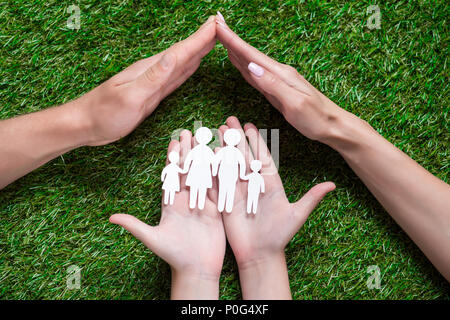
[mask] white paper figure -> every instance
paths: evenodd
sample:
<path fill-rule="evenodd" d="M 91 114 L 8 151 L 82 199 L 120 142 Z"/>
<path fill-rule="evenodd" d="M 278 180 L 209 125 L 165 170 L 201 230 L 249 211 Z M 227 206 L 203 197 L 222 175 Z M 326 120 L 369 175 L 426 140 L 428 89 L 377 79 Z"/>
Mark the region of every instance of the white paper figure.
<path fill-rule="evenodd" d="M 259 172 L 262 166 L 261 161 L 257 160 L 253 160 L 250 165 L 252 172 L 243 179 L 248 181 L 248 188 L 247 209 L 247 213 L 251 213 L 256 214 L 259 197 L 260 193 L 265 193 L 265 185 L 264 180 L 262 176 Z"/>
<path fill-rule="evenodd" d="M 186 181 L 186 185 L 190 187 L 190 200 L 189 205 L 191 209 L 195 209 L 198 200 L 198 207 L 201 211 L 204 208 L 207 189 L 212 187 L 211 167 L 214 159 L 214 152 L 206 145 L 212 140 L 212 134 L 211 130 L 205 127 L 200 127 L 195 134 L 195 138 L 198 143 L 188 154 L 184 163 L 183 173 L 189 172 Z"/>
<path fill-rule="evenodd" d="M 226 146 L 219 150 L 215 157 L 213 167 L 213 175 L 216 176 L 218 171 L 219 186 L 218 207 L 219 212 L 223 212 L 224 208 L 229 214 L 233 208 L 236 185 L 238 177 L 238 172 L 242 180 L 245 176 L 245 172 L 246 166 L 244 157 L 240 150 L 236 147 L 241 139 L 241 135 L 239 131 L 235 129 L 228 129 L 224 134 L 224 141 Z"/>
<path fill-rule="evenodd" d="M 180 191 L 180 182 L 179 173 L 182 173 L 183 171 L 178 165 L 179 158 L 179 154 L 176 152 L 169 152 L 169 164 L 163 169 L 160 180 L 164 182 L 162 188 L 164 191 L 164 203 L 166 206 L 169 202 L 171 206 L 174 202 L 175 193 Z"/>

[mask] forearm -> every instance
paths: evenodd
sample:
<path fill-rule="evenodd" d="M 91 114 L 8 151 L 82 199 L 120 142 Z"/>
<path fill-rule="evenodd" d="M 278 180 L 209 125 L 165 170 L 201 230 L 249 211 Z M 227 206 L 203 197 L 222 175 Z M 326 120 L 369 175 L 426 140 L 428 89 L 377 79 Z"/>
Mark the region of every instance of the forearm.
<path fill-rule="evenodd" d="M 277 300 L 281 299 L 288 300 L 292 299 L 289 284 L 288 272 L 284 253 L 281 252 L 270 257 L 255 260 L 239 265 L 239 273 L 243 299 L 250 300 L 256 299 L 269 300 Z"/>
<path fill-rule="evenodd" d="M 353 116 L 339 118 L 326 142 L 341 154 L 350 166 L 392 217 L 399 224 L 443 275 L 450 281 L 450 186 L 435 177 L 386 140 L 365 122 Z"/>
<path fill-rule="evenodd" d="M 60 106 L 51 108 L 38 112 L 0 121 L 0 189 L 56 157 L 84 144 L 87 140 L 88 133 L 85 129 L 86 123 L 84 123 L 76 101 Z"/>
<path fill-rule="evenodd" d="M 173 300 L 217 300 L 219 297 L 219 278 L 213 277 L 206 275 L 195 275 L 187 274 L 173 270 L 172 271 L 171 298 Z"/>

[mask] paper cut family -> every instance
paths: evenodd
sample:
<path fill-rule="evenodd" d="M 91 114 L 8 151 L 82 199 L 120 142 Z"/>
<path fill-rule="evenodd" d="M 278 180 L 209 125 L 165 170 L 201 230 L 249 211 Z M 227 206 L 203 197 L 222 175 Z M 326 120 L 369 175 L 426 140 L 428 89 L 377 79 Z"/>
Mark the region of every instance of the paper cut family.
<path fill-rule="evenodd" d="M 215 154 L 208 146 L 212 138 L 212 134 L 211 130 L 205 127 L 201 127 L 195 133 L 195 139 L 198 143 L 188 154 L 184 162 L 183 170 L 178 166 L 179 156 L 178 152 L 170 152 L 169 157 L 169 164 L 162 170 L 161 180 L 163 181 L 164 199 L 164 205 L 173 204 L 176 191 L 180 191 L 180 174 L 187 174 L 186 185 L 190 187 L 189 207 L 193 210 L 196 206 L 202 211 L 205 204 L 207 189 L 212 187 L 212 176 L 218 176 L 219 183 L 218 211 L 223 212 L 224 208 L 228 213 L 232 212 L 234 201 L 237 179 L 248 180 L 247 213 L 251 213 L 256 214 L 260 192 L 265 193 L 265 186 L 263 177 L 259 172 L 263 164 L 258 160 L 253 160 L 250 165 L 252 171 L 249 175 L 245 175 L 246 165 L 244 156 L 236 146 L 241 142 L 241 135 L 239 131 L 235 129 L 229 129 L 225 131 L 223 139 L 226 146 L 222 148 Z"/>

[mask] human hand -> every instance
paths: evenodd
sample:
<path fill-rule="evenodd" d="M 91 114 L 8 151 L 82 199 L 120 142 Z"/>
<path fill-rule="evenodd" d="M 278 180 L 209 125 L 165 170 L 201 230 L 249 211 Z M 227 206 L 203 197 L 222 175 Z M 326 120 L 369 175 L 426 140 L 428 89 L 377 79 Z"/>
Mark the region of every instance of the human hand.
<path fill-rule="evenodd" d="M 237 146 L 245 156 L 248 165 L 255 157 L 263 163 L 261 171 L 265 184 L 265 192 L 260 194 L 257 213 L 255 215 L 246 213 L 247 201 L 247 183 L 238 180 L 235 196 L 235 201 L 232 213 L 222 213 L 227 238 L 235 256 L 240 272 L 244 298 L 290 298 L 289 284 L 285 265 L 284 248 L 305 222 L 308 216 L 326 194 L 336 188 L 333 183 L 327 182 L 316 185 L 295 203 L 289 203 L 276 167 L 265 143 L 255 126 L 249 123 L 245 127 L 245 134 L 237 118 L 231 116 L 224 125 L 218 129 L 221 137 L 228 128 L 234 128 L 240 131 L 242 136 L 241 143 Z M 282 278 L 271 281 L 269 291 L 262 288 L 264 282 L 273 276 Z M 276 288 L 282 286 L 277 293 Z M 244 136 L 248 137 L 249 144 Z"/>
<path fill-rule="evenodd" d="M 166 50 L 154 56 L 138 61 L 85 95 L 72 102 L 82 114 L 82 119 L 89 132 L 89 141 L 85 144 L 93 146 L 106 144 L 117 140 L 127 135 L 133 130 L 147 117 L 151 114 L 163 99 L 182 84 L 195 72 L 204 56 L 213 49 L 216 42 L 214 17 L 212 16 L 195 33 L 186 39 L 175 44 Z"/>
<path fill-rule="evenodd" d="M 172 272 L 172 299 L 209 299 L 218 298 L 218 285 L 225 252 L 226 239 L 221 216 L 217 209 L 217 187 L 215 183 L 208 191 L 204 209 L 200 211 L 196 209 L 190 210 L 188 206 L 189 198 L 189 191 L 185 184 L 186 176 L 182 176 L 180 180 L 180 192 L 176 193 L 173 205 L 162 205 L 161 219 L 158 226 L 152 227 L 132 216 L 124 214 L 116 214 L 110 217 L 110 222 L 120 225 L 130 232 L 146 246 L 170 265 Z M 180 142 L 174 140 L 169 144 L 168 153 L 181 151 L 180 163 L 183 163 L 194 142 L 190 132 L 185 130 L 180 133 Z"/>
<path fill-rule="evenodd" d="M 448 185 L 436 178 L 388 141 L 365 121 L 339 107 L 313 86 L 294 68 L 271 59 L 238 37 L 226 24 L 223 18 L 218 14 L 216 31 L 218 39 L 228 51 L 229 58 L 247 81 L 258 90 L 284 115 L 285 119 L 306 137 L 325 143 L 340 153 L 346 161 L 391 216 L 402 227 L 448 281 L 450 277 L 449 265 L 450 255 L 441 254 L 450 250 L 442 250 L 442 246 L 449 244 L 448 229 L 442 227 L 448 213 L 448 197 L 443 195 L 444 190 L 448 190 Z"/>
<path fill-rule="evenodd" d="M 333 147 L 336 133 L 342 122 L 349 120 L 360 122 L 364 122 L 338 106 L 313 86 L 292 67 L 273 60 L 244 41 L 230 29 L 219 14 L 216 18 L 217 29 L 216 31 L 218 40 L 224 45 L 228 52 L 229 59 L 247 81 L 267 98 L 270 103 L 282 113 L 286 120 L 305 136 L 311 139 L 320 141 Z"/>

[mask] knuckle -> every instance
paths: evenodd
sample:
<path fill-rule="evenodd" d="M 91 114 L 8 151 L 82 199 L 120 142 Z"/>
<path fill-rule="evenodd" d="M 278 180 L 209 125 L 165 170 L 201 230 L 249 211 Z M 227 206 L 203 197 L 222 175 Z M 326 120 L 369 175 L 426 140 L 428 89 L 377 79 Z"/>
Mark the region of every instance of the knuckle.
<path fill-rule="evenodd" d="M 281 64 L 281 71 L 284 77 L 289 78 L 295 77 L 295 76 L 297 73 L 296 69 L 293 67 L 289 65 L 283 64 Z"/>
<path fill-rule="evenodd" d="M 157 71 L 155 67 L 150 67 L 144 74 L 145 78 L 148 83 L 154 91 L 158 91 L 162 90 L 163 87 L 161 82 L 160 79 L 159 73 Z"/>
<path fill-rule="evenodd" d="M 154 66 L 153 66 L 146 70 L 145 74 L 144 74 L 147 81 L 151 83 L 156 81 L 158 77 L 158 75 L 156 71 Z"/>
<path fill-rule="evenodd" d="M 267 76 L 267 83 L 269 87 L 268 88 L 269 90 L 273 87 L 277 86 L 278 82 L 278 78 L 271 74 Z"/>
<path fill-rule="evenodd" d="M 289 65 L 284 65 L 284 69 L 287 75 L 293 76 L 298 74 L 297 69 Z"/>
<path fill-rule="evenodd" d="M 289 78 L 296 79 L 300 79 L 298 80 L 304 81 L 305 79 L 298 71 L 295 67 L 288 65 L 284 65 L 283 67 L 285 75 Z"/>
<path fill-rule="evenodd" d="M 125 89 L 121 90 L 117 90 L 117 91 L 114 98 L 114 102 L 119 104 L 123 106 L 134 105 L 133 96 L 134 95 L 131 95 L 128 89 Z"/>

